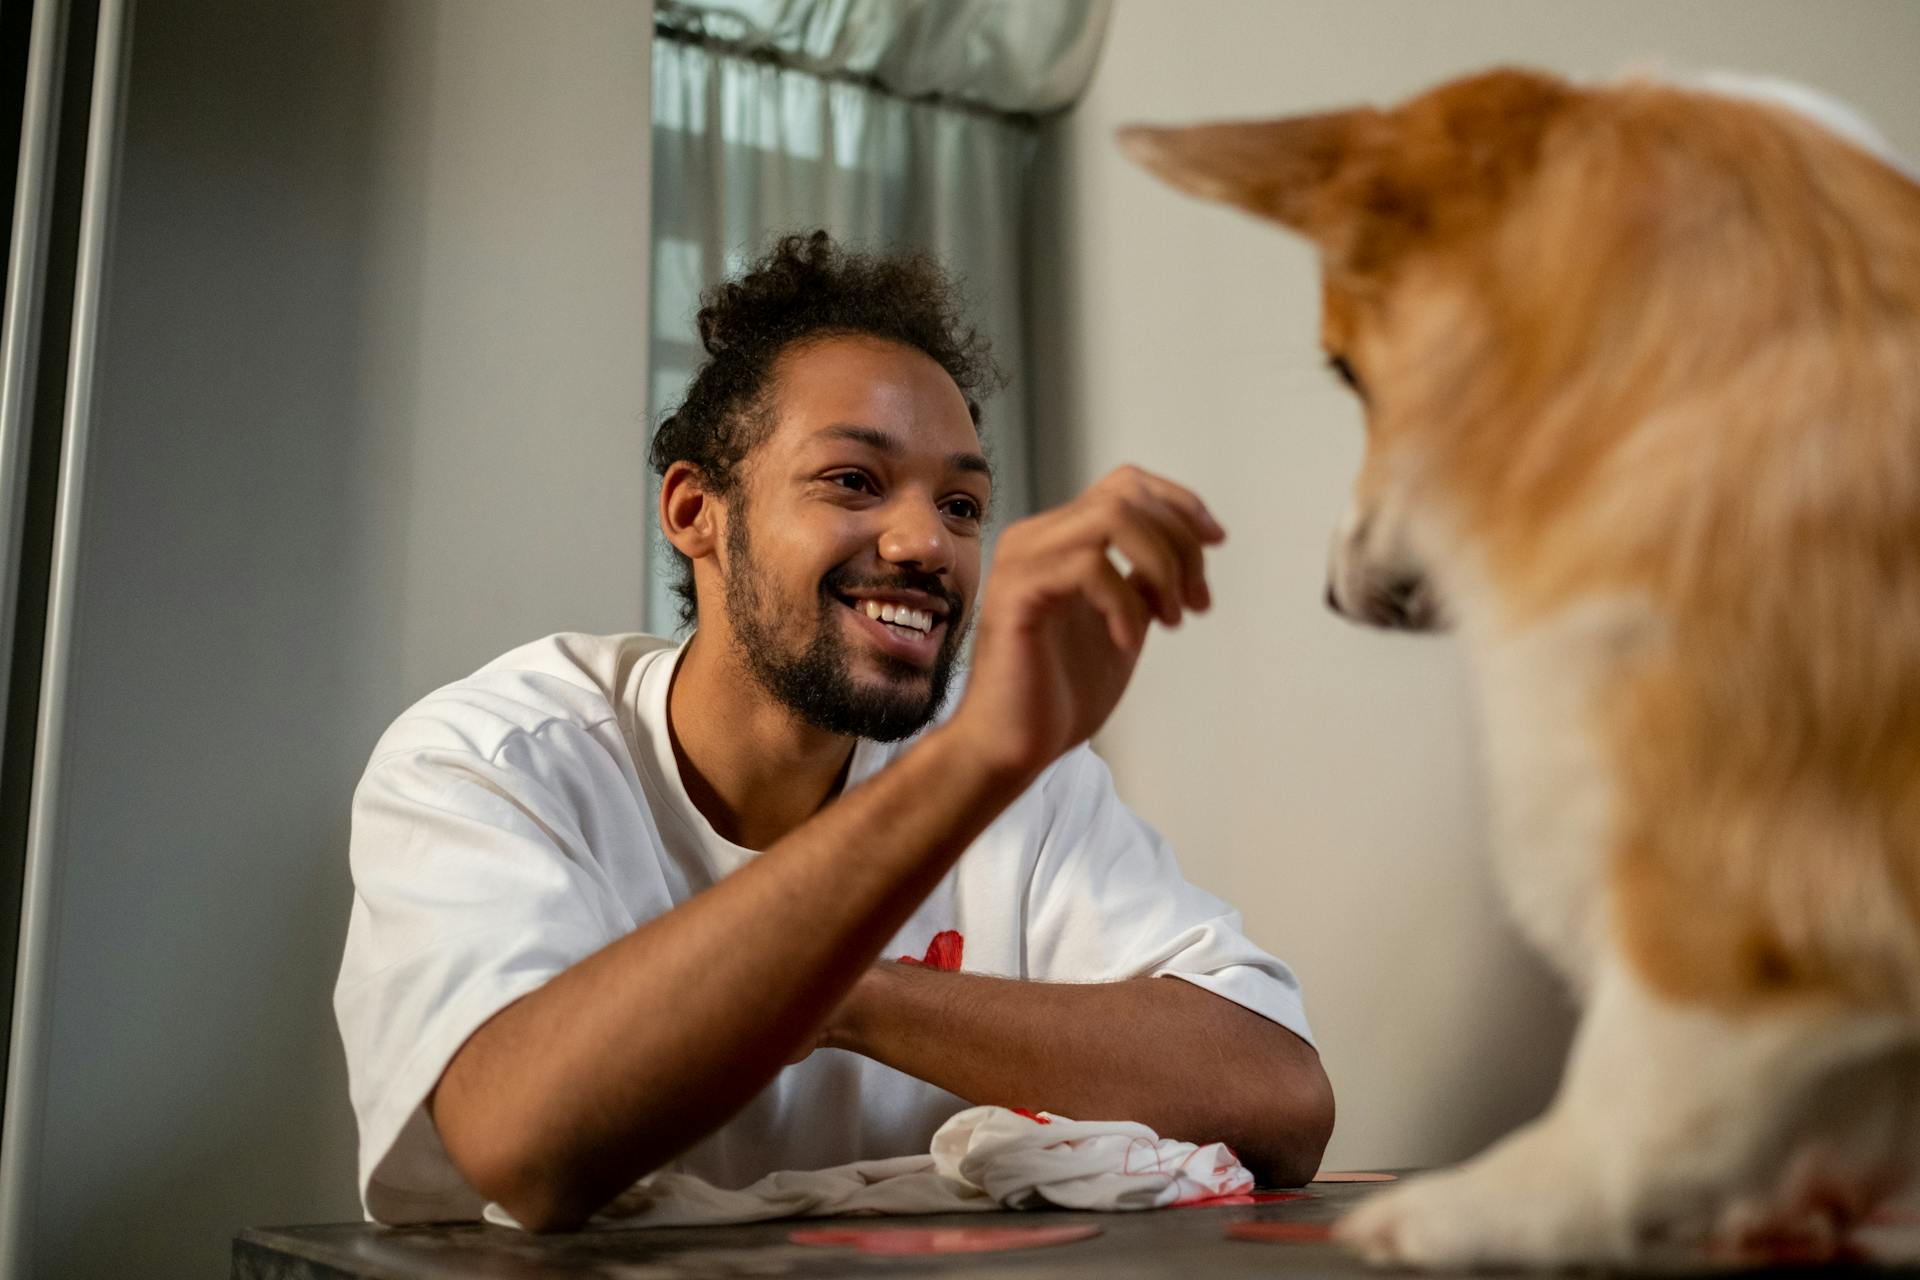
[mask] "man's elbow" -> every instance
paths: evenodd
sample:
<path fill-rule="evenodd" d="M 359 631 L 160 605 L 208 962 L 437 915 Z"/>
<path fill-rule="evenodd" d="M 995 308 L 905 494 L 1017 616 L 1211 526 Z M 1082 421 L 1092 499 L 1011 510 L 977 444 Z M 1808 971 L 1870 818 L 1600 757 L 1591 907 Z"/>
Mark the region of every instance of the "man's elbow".
<path fill-rule="evenodd" d="M 1250 1152 L 1250 1168 L 1262 1185 L 1291 1187 L 1307 1184 L 1318 1170 L 1335 1125 L 1336 1109 L 1332 1086 L 1316 1056 L 1291 1073 L 1283 1089 L 1264 1098 L 1260 1110 L 1264 1121 L 1258 1149 Z"/>
<path fill-rule="evenodd" d="M 539 1167 L 530 1162 L 503 1160 L 461 1168 L 470 1185 L 513 1218 L 525 1230 L 537 1233 L 568 1232 L 584 1225 L 601 1206 L 600 1200 L 570 1179 L 559 1175 L 550 1167 Z"/>
<path fill-rule="evenodd" d="M 553 1149 L 524 1141 L 520 1135 L 540 1130 L 536 1124 L 470 1125 L 438 1108 L 434 1116 L 449 1158 L 469 1185 L 528 1231 L 545 1233 L 572 1230 L 582 1226 L 612 1196 L 599 1191 L 600 1180 L 589 1177 L 586 1169 Z"/>
<path fill-rule="evenodd" d="M 507 1192 L 492 1199 L 525 1230 L 535 1233 L 550 1233 L 572 1231 L 584 1225 L 592 1215 L 593 1209 L 583 1207 L 577 1199 L 555 1189 L 535 1186 L 521 1192 Z"/>

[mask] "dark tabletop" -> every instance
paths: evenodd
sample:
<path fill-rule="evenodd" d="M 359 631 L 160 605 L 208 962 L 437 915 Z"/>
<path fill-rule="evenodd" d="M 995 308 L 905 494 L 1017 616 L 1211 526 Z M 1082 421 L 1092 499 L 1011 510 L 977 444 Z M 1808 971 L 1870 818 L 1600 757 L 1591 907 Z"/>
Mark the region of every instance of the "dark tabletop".
<path fill-rule="evenodd" d="M 929 1217 L 808 1219 L 725 1226 L 586 1231 L 540 1237 L 480 1223 L 392 1229 L 364 1223 L 247 1230 L 235 1239 L 233 1280 L 434 1280 L 665 1280 L 672 1278 L 752 1277 L 809 1280 L 977 1275 L 1002 1280 L 1119 1280 L 1170 1276 L 1185 1280 L 1232 1280 L 1237 1277 L 1376 1275 L 1357 1260 L 1327 1243 L 1246 1241 L 1228 1237 L 1228 1225 L 1243 1222 L 1326 1223 L 1384 1186 L 1380 1184 L 1314 1184 L 1302 1200 L 1234 1206 L 1210 1206 L 1129 1213 L 1018 1212 L 953 1214 Z M 1097 1225 L 1100 1235 L 1070 1243 L 988 1253 L 900 1256 L 867 1255 L 849 1247 L 794 1244 L 788 1238 L 796 1230 L 831 1228 L 1054 1226 Z M 1902 1244 L 1920 1244 L 1920 1228 L 1896 1232 Z M 1920 1259 L 1920 1249 L 1896 1248 L 1893 1255 Z M 1887 1269 L 1920 1275 L 1912 1265 Z"/>

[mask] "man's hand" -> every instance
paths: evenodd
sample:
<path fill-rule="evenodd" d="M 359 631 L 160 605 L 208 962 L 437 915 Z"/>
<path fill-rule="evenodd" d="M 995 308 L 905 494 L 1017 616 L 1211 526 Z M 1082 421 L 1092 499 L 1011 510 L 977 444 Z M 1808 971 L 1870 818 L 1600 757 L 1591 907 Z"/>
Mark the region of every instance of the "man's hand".
<path fill-rule="evenodd" d="M 1186 610 L 1204 611 L 1211 604 L 1202 549 L 1222 541 L 1226 533 L 1195 494 L 1168 480 L 1128 465 L 1114 471 L 1073 501 L 1009 526 L 998 540 L 993 569 L 979 609 L 979 629 L 967 693 L 949 725 L 974 743 L 983 758 L 1014 777 L 1032 777 L 1069 748 L 1089 739 L 1111 713 L 1132 674 L 1152 620 L 1175 627 Z M 1130 568 L 1123 574 L 1108 553 L 1117 551 Z"/>

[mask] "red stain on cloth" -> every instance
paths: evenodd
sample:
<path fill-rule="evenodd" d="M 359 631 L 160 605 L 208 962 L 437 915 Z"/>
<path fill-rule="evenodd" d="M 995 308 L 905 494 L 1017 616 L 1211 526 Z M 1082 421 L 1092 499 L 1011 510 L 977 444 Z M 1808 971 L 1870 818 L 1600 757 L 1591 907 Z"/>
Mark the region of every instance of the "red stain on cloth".
<path fill-rule="evenodd" d="M 1038 1124 L 1047 1125 L 1051 1123 L 1050 1118 L 1021 1107 L 1013 1107 L 1008 1109 L 1016 1114 L 1031 1120 Z"/>
<path fill-rule="evenodd" d="M 1295 1191 L 1254 1191 L 1193 1199 L 1176 1202 L 1172 1207 L 1200 1207 L 1261 1204 L 1311 1199 L 1316 1198 L 1307 1193 Z"/>
<path fill-rule="evenodd" d="M 964 942 L 962 934 L 952 929 L 936 934 L 929 945 L 924 957 L 920 960 L 906 954 L 899 957 L 899 963 L 933 968 L 945 971 L 957 971 L 961 970 Z"/>

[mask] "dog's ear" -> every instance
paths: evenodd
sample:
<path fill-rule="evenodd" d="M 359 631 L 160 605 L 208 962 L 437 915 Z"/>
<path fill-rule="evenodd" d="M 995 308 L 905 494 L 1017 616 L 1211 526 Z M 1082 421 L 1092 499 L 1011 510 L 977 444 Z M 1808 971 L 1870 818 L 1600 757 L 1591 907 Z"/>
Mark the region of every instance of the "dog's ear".
<path fill-rule="evenodd" d="M 1500 69 L 1442 86 L 1388 113 L 1366 108 L 1274 120 L 1218 123 L 1183 127 L 1130 126 L 1119 131 L 1119 144 L 1131 157 L 1181 190 L 1237 207 L 1301 232 L 1320 246 L 1328 260 L 1355 276 L 1378 272 L 1411 246 L 1435 241 L 1457 229 L 1484 226 L 1512 187 L 1531 173 L 1547 130 L 1576 95 L 1566 81 L 1529 71 Z"/>
<path fill-rule="evenodd" d="M 1180 190 L 1234 206 L 1314 237 L 1318 231 L 1315 215 L 1318 195 L 1352 158 L 1367 133 L 1377 128 L 1382 115 L 1371 109 L 1360 109 L 1265 121 L 1228 122 L 1180 127 L 1128 126 L 1118 130 L 1119 145 L 1130 157 Z"/>

